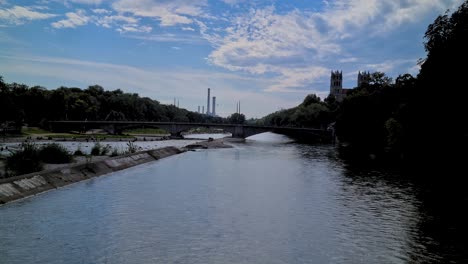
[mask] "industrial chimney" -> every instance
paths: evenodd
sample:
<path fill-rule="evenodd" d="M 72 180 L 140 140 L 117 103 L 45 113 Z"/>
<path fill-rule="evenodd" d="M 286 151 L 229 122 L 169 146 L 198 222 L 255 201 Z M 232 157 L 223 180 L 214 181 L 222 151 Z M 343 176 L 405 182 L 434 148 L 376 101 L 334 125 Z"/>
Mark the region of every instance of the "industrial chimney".
<path fill-rule="evenodd" d="M 212 108 L 212 115 L 215 116 L 216 116 L 216 98 L 214 95 L 212 99 L 213 100 L 212 105 L 213 103 Z"/>
<path fill-rule="evenodd" d="M 207 110 L 206 114 L 209 115 L 210 115 L 210 88 L 208 88 L 207 103 Z"/>

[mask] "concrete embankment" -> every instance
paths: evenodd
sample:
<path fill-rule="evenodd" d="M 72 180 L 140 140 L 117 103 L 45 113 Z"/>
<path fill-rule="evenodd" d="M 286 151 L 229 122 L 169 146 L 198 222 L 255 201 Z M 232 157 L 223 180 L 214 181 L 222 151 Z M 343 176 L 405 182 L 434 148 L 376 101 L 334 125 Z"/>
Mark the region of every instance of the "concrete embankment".
<path fill-rule="evenodd" d="M 128 168 L 141 164 L 157 160 L 177 154 L 181 153 L 185 151 L 174 147 L 166 147 L 164 148 L 152 150 L 111 158 L 104 160 L 77 165 L 59 169 L 49 170 L 27 174 L 5 179 L 0 179 L 0 204 L 2 204 L 19 199 L 77 182 Z"/>

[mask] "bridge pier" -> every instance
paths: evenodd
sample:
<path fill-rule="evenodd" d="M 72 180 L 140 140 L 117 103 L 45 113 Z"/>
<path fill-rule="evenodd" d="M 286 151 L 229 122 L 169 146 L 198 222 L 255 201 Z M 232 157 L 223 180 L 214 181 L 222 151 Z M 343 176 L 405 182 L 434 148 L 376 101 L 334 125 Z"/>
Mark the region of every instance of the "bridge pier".
<path fill-rule="evenodd" d="M 235 138 L 245 138 L 245 136 L 244 127 L 239 125 L 234 127 L 234 131 L 232 133 L 232 137 Z"/>

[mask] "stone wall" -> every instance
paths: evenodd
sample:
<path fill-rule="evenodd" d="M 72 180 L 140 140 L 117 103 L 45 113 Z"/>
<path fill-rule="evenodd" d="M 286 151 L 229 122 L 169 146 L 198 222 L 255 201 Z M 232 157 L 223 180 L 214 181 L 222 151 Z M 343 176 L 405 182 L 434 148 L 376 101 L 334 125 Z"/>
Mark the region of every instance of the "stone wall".
<path fill-rule="evenodd" d="M 57 169 L 38 172 L 28 174 L 0 180 L 0 204 L 2 204 L 53 189 L 84 180 L 121 170 L 145 163 L 157 160 L 184 152 L 184 151 L 174 147 L 167 147 L 159 149 L 146 151 L 117 157 L 104 160 Z"/>

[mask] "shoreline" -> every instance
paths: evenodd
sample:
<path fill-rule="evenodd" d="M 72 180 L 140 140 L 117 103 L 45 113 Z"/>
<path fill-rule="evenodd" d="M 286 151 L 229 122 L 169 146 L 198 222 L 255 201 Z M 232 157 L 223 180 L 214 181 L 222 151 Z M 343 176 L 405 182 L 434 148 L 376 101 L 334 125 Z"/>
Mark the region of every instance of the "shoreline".
<path fill-rule="evenodd" d="M 222 139 L 208 140 L 188 145 L 181 148 L 170 146 L 162 148 L 147 150 L 115 157 L 110 157 L 88 162 L 75 164 L 69 164 L 62 167 L 25 174 L 7 178 L 0 179 L 0 206 L 13 201 L 33 196 L 40 193 L 55 189 L 81 181 L 90 179 L 143 164 L 190 151 L 194 151 L 197 149 L 207 149 L 232 148 L 232 146 L 224 143 L 225 141 L 232 142 L 241 142 L 238 140 Z"/>

